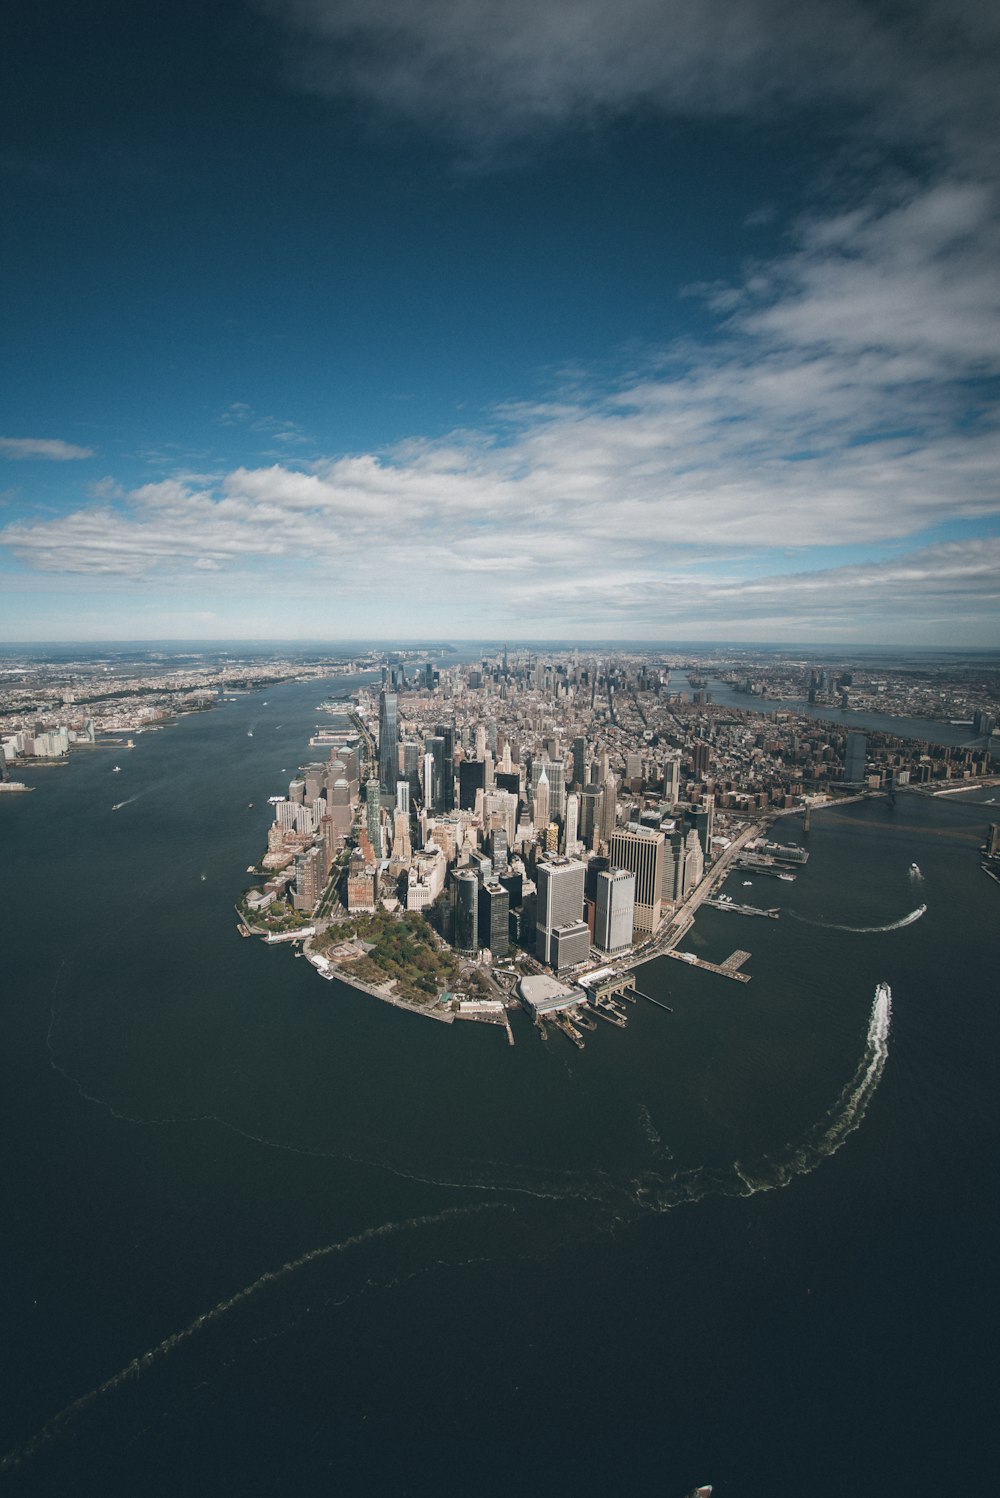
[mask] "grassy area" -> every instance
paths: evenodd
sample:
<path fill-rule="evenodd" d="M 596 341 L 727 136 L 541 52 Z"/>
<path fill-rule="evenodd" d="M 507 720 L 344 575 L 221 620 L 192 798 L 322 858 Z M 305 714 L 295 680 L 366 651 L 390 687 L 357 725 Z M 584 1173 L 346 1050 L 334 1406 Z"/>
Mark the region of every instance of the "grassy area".
<path fill-rule="evenodd" d="M 362 981 L 380 985 L 389 978 L 396 979 L 396 991 L 402 997 L 418 1003 L 431 1003 L 441 991 L 452 988 L 460 972 L 458 960 L 449 949 L 439 947 L 431 929 L 421 915 L 411 911 L 399 916 L 378 912 L 356 916 L 338 924 L 314 942 L 314 948 L 321 952 L 355 937 L 372 947 L 366 955 L 342 964 Z"/>

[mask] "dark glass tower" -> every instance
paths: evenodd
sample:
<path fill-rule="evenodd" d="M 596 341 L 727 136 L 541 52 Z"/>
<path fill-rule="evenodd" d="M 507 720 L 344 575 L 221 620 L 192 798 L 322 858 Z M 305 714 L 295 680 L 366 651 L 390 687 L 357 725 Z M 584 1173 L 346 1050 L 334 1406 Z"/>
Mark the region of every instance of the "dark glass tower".
<path fill-rule="evenodd" d="M 380 692 L 379 709 L 379 783 L 381 792 L 392 795 L 394 801 L 396 783 L 399 777 L 398 766 L 398 730 L 397 697 L 395 693 L 384 689 Z"/>

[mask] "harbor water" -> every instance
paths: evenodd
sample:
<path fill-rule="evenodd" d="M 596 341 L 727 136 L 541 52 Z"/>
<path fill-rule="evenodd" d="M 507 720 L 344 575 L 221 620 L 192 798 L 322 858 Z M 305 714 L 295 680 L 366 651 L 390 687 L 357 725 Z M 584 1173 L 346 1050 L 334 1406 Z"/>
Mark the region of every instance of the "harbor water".
<path fill-rule="evenodd" d="M 776 922 L 702 908 L 684 948 L 714 963 L 748 947 L 747 985 L 665 958 L 641 968 L 637 986 L 672 1009 L 630 1004 L 627 1030 L 601 1024 L 581 1051 L 514 1016 L 515 1048 L 493 1025 L 433 1025 L 319 977 L 289 950 L 238 939 L 233 905 L 266 841 L 268 804 L 302 761 L 332 682 L 272 686 L 137 738 L 135 748 L 76 752 L 69 767 L 24 773 L 38 789 L 0 804 L 5 893 L 0 1040 L 3 1188 L 0 1491 L 22 1494 L 354 1494 L 647 1493 L 672 1498 L 711 1481 L 719 1498 L 798 1492 L 826 1498 L 867 1491 L 918 1498 L 985 1481 L 995 1462 L 992 1387 L 999 888 L 979 870 L 978 848 L 1000 792 L 870 801 L 778 823 L 776 835 L 810 848 L 792 883 L 734 873 L 724 888 L 739 902 L 781 907 Z"/>

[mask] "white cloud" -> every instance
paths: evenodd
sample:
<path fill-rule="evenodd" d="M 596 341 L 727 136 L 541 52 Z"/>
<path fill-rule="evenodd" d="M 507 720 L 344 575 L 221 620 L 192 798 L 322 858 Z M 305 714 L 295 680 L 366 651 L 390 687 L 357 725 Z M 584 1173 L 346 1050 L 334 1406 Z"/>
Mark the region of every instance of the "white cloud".
<path fill-rule="evenodd" d="M 991 199 L 983 186 L 970 182 L 894 188 L 845 213 L 803 222 L 795 249 L 731 289 L 721 341 L 673 349 L 614 389 L 575 377 L 570 392 L 543 404 L 504 407 L 492 425 L 434 441 L 415 437 L 393 451 L 326 458 L 301 467 L 241 465 L 218 479 L 189 473 L 141 485 L 122 498 L 107 480 L 95 492 L 100 506 L 7 524 L 0 539 L 33 570 L 122 579 L 166 577 L 174 587 L 211 571 L 214 590 L 234 578 L 293 597 L 324 589 L 370 602 L 372 624 L 388 598 L 415 617 L 436 597 L 469 600 L 498 630 L 512 619 L 548 633 L 620 622 L 622 633 L 657 633 L 656 621 L 685 620 L 768 628 L 785 611 L 788 635 L 864 619 L 996 616 L 995 543 L 979 540 L 928 547 L 921 538 L 959 520 L 972 535 L 999 512 L 1000 433 L 980 379 L 1000 366 L 1000 307 L 989 275 Z M 802 557 L 799 574 L 760 578 L 763 554 L 794 547 Z M 854 569 L 832 565 L 831 546 L 866 554 Z"/>
<path fill-rule="evenodd" d="M 984 138 L 993 116 L 1000 34 L 995 7 L 967 0 L 944 7 L 922 0 L 877 9 L 858 0 L 592 0 L 327 0 L 257 0 L 286 24 L 292 41 L 291 71 L 298 84 L 319 93 L 352 95 L 391 111 L 454 128 L 466 142 L 527 133 L 547 125 L 573 124 L 650 107 L 690 116 L 737 116 L 817 103 L 861 108 L 886 136 Z"/>
<path fill-rule="evenodd" d="M 0 457 L 7 457 L 16 460 L 46 460 L 59 462 L 86 459 L 95 455 L 92 449 L 76 445 L 57 439 L 22 438 L 0 437 Z"/>

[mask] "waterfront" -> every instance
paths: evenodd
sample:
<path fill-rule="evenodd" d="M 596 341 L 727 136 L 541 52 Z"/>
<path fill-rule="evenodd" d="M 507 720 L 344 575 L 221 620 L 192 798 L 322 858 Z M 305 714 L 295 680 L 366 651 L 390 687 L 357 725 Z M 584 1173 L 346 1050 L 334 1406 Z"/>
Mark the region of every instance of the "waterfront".
<path fill-rule="evenodd" d="M 515 1480 L 541 1491 L 680 1493 L 711 1479 L 720 1498 L 798 1487 L 825 1498 L 866 1485 L 918 1496 L 989 1468 L 988 1307 L 992 1298 L 996 889 L 977 869 L 988 793 L 872 802 L 813 814 L 809 865 L 790 886 L 754 878 L 747 899 L 782 908 L 781 921 L 753 921 L 746 986 L 660 958 L 640 970 L 638 986 L 675 1012 L 636 1004 L 625 1033 L 603 1026 L 581 1055 L 557 1034 L 544 1046 L 522 1020 L 514 1051 L 491 1026 L 430 1026 L 317 977 L 308 964 L 235 935 L 230 909 L 267 823 L 266 797 L 298 763 L 324 689 L 315 683 L 271 688 L 141 739 L 116 778 L 106 756 L 81 756 L 39 796 L 9 797 L 0 829 L 20 890 L 16 936 L 7 939 L 3 1009 L 5 1401 L 1 1449 L 20 1450 L 59 1411 L 111 1381 L 5 1475 L 12 1492 L 502 1492 Z M 737 942 L 726 913 L 702 908 L 684 948 L 719 964 Z M 875 987 L 892 984 L 892 1031 L 873 1031 Z M 790 817 L 779 835 L 802 841 L 801 822 Z"/>

